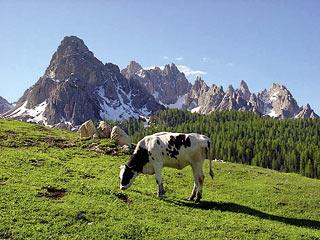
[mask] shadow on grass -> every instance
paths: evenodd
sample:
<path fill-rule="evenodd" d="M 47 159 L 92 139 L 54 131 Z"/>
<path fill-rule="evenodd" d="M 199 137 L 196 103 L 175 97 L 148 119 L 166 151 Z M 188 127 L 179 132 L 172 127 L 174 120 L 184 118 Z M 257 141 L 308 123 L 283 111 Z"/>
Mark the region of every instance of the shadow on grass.
<path fill-rule="evenodd" d="M 281 222 L 283 223 L 301 227 L 320 229 L 320 222 L 318 221 L 303 219 L 290 218 L 272 215 L 273 214 L 268 214 L 252 208 L 234 203 L 223 203 L 204 201 L 199 202 L 201 203 L 196 203 L 192 202 L 163 198 L 164 201 L 175 204 L 176 205 L 189 207 L 206 210 L 219 210 L 223 212 L 228 212 L 241 213 L 246 214 L 264 219 Z"/>

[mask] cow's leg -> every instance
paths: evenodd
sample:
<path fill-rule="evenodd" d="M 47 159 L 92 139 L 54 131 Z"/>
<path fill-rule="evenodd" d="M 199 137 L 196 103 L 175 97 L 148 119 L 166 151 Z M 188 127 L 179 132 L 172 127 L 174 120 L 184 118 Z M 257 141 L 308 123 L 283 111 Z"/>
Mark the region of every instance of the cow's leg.
<path fill-rule="evenodd" d="M 204 175 L 201 167 L 201 172 L 198 177 L 199 186 L 198 189 L 197 197 L 196 202 L 200 202 L 200 200 L 202 197 L 202 190 L 204 179 Z"/>
<path fill-rule="evenodd" d="M 190 200 L 192 201 L 192 199 L 193 201 L 196 195 L 197 187 L 197 185 L 194 181 L 194 186 L 190 196 L 189 199 Z"/>
<path fill-rule="evenodd" d="M 158 185 L 158 197 L 161 197 L 165 192 L 162 181 L 161 168 L 159 167 L 160 168 L 155 168 L 155 173 L 156 181 Z"/>
<path fill-rule="evenodd" d="M 197 162 L 199 163 L 195 164 L 192 166 L 194 178 L 194 187 L 193 189 L 190 197 L 189 200 L 193 200 L 197 192 L 197 195 L 196 202 L 199 202 L 202 196 L 202 190 L 204 179 L 204 175 L 202 169 L 203 161 L 201 162 Z M 198 192 L 196 191 L 198 190 Z"/>

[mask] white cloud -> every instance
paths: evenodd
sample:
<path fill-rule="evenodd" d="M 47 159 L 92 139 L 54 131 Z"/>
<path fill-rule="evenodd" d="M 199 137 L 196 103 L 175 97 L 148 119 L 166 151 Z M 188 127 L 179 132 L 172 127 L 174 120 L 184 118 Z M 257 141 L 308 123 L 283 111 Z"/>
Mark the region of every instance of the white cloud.
<path fill-rule="evenodd" d="M 191 75 L 206 75 L 207 73 L 203 71 L 197 70 L 193 70 L 188 67 L 184 65 L 181 65 L 177 66 L 177 67 L 181 73 L 182 71 L 186 76 Z M 142 68 L 146 70 L 155 69 L 155 67 L 157 67 L 161 69 L 162 70 L 166 67 L 164 66 L 151 66 L 147 67 Z"/>
<path fill-rule="evenodd" d="M 180 70 L 179 71 L 183 72 L 186 76 L 191 75 L 206 75 L 206 72 L 198 70 L 193 70 L 186 66 L 182 65 L 176 67 Z"/>
<path fill-rule="evenodd" d="M 167 60 L 171 59 L 167 56 L 163 56 L 162 59 Z"/>
<path fill-rule="evenodd" d="M 181 61 L 185 59 L 182 57 L 178 57 L 174 59 L 178 60 L 176 61 Z"/>
<path fill-rule="evenodd" d="M 157 67 L 161 69 L 162 70 L 166 67 L 164 66 L 148 66 L 150 67 L 145 67 L 142 69 L 148 70 L 155 69 Z"/>
<path fill-rule="evenodd" d="M 226 65 L 229 67 L 233 67 L 234 65 L 234 63 L 230 62 L 229 61 Z"/>

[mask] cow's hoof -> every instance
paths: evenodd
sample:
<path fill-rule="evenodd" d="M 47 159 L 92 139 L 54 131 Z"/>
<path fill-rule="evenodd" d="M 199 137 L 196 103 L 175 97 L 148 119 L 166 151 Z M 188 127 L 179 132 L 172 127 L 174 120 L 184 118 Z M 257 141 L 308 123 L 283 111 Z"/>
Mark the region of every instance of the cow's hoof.
<path fill-rule="evenodd" d="M 198 203 L 199 203 L 202 197 L 202 196 L 201 192 L 198 192 L 197 197 L 195 202 Z"/>
<path fill-rule="evenodd" d="M 165 191 L 162 191 L 158 193 L 158 197 L 160 198 L 161 197 L 165 194 Z"/>

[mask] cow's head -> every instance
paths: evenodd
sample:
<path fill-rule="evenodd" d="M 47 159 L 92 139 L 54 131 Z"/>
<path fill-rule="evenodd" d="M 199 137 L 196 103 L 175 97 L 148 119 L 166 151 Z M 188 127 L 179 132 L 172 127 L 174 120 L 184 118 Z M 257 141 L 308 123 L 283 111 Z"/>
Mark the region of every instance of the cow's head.
<path fill-rule="evenodd" d="M 123 165 L 121 166 L 120 167 L 120 172 L 119 176 L 120 178 L 120 188 L 121 190 L 125 190 L 129 188 L 131 186 L 135 179 L 138 174 L 134 169 L 127 166 L 128 165 Z"/>

